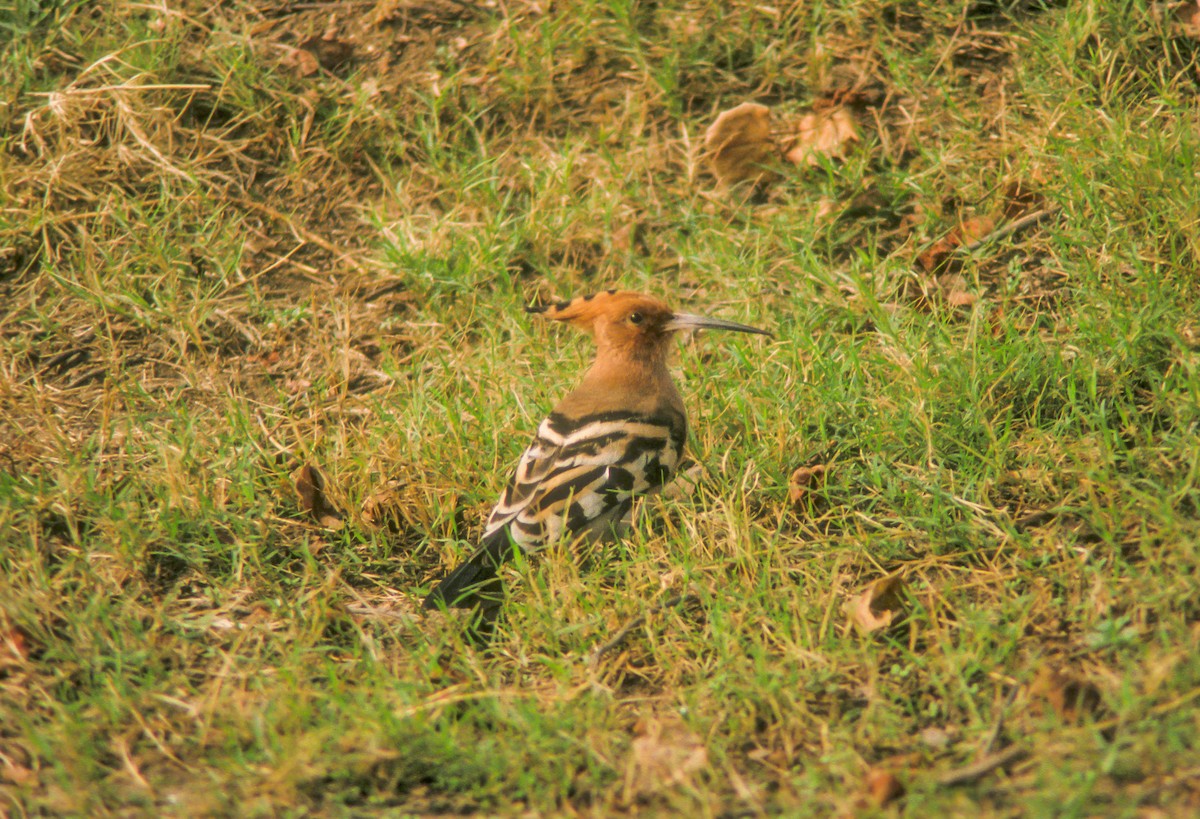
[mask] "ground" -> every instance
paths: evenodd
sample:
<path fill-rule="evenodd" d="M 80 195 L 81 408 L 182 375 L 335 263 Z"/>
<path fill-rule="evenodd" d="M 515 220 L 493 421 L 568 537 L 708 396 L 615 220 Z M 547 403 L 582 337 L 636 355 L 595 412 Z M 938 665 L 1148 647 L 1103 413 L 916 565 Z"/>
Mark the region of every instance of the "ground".
<path fill-rule="evenodd" d="M 0 568 L 0 803 L 11 815 L 548 814 L 1190 815 L 1200 811 L 1200 486 L 1200 196 L 1200 9 L 1195 3 L 915 2 L 864 0 L 786 5 L 663 0 L 96 3 L 21 0 L 0 12 Z M 507 617 L 490 648 L 470 644 L 456 619 L 419 611 L 421 596 L 466 552 L 538 421 L 587 364 L 590 342 L 524 313 L 524 306 L 615 286 L 648 291 L 683 309 L 771 329 L 774 339 L 713 334 L 683 341 L 675 367 L 691 420 L 689 479 L 643 504 L 629 539 L 581 564 L 564 549 L 512 569 Z"/>

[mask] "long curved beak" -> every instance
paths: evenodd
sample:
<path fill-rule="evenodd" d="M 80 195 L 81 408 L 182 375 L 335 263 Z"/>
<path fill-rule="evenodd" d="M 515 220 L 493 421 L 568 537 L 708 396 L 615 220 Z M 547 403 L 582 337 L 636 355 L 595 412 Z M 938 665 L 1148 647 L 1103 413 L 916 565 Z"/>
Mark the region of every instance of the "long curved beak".
<path fill-rule="evenodd" d="M 769 331 L 756 328 L 730 321 L 685 313 L 674 313 L 672 317 L 666 324 L 666 328 L 670 330 L 686 330 L 717 329 L 772 336 Z"/>

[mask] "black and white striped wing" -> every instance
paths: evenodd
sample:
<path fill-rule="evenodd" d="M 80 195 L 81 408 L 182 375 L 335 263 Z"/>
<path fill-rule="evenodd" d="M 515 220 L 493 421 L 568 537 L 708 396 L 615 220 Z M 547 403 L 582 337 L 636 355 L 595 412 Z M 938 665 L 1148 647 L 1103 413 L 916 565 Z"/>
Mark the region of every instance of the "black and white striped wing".
<path fill-rule="evenodd" d="M 617 412 L 592 414 L 575 420 L 553 412 L 541 426 L 491 515 L 476 552 L 442 580 L 425 601 L 425 607 L 482 605 L 493 617 L 504 595 L 496 573 L 515 547 L 528 554 L 562 538 L 602 537 L 625 517 L 636 495 L 653 493 L 669 480 L 677 468 L 686 437 L 686 420 L 680 412 L 633 416 Z"/>
<path fill-rule="evenodd" d="M 534 441 L 523 455 L 512 480 L 489 517 L 482 543 L 496 546 L 501 537 L 529 553 L 565 536 L 573 538 L 586 534 L 598 536 L 625 517 L 635 496 L 654 492 L 670 479 L 679 463 L 686 435 L 686 421 L 679 413 L 633 416 L 621 411 L 573 419 L 553 413 L 540 425 Z"/>

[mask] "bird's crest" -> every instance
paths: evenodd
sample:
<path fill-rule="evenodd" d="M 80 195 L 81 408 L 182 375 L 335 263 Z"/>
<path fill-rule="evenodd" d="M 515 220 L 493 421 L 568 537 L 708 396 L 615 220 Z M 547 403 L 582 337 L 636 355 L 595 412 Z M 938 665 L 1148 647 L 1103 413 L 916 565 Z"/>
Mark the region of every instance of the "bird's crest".
<path fill-rule="evenodd" d="M 672 315 L 669 307 L 657 299 L 641 293 L 611 289 L 605 291 L 542 305 L 534 305 L 526 308 L 528 313 L 539 314 L 550 319 L 566 322 L 588 331 L 594 331 L 598 320 L 609 323 L 620 321 L 635 313 L 664 322 Z"/>

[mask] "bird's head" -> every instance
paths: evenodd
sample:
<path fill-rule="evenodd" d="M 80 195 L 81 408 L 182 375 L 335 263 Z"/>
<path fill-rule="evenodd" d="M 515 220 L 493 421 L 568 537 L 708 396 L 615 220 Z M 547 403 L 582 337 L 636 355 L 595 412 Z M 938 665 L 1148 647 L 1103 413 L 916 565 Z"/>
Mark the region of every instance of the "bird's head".
<path fill-rule="evenodd" d="M 665 360 L 670 339 L 674 332 L 683 330 L 720 329 L 767 335 L 767 331 L 728 321 L 673 311 L 663 302 L 648 295 L 629 291 L 609 290 L 547 305 L 527 308 L 529 312 L 540 314 L 550 319 L 566 322 L 592 335 L 596 342 L 601 357 L 614 355 L 626 359 Z"/>

